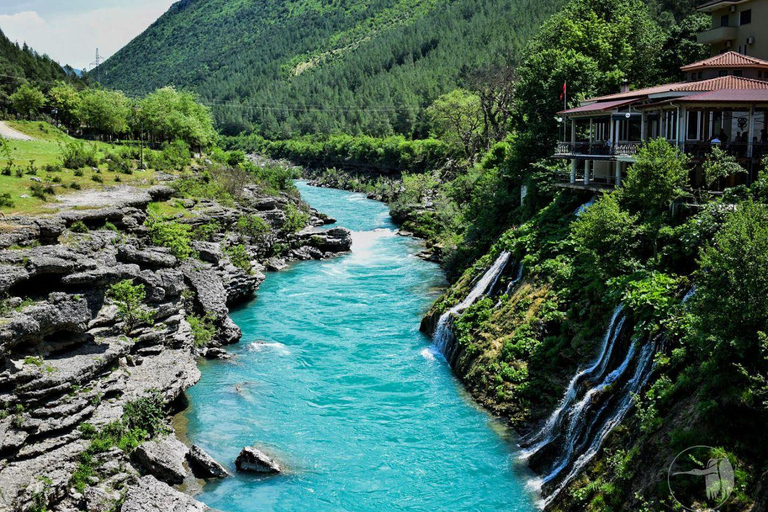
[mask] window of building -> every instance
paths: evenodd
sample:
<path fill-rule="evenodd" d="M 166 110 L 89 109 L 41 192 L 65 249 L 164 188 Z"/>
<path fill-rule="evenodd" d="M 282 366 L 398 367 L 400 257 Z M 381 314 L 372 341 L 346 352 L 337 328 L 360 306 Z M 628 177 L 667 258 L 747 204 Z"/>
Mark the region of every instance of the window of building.
<path fill-rule="evenodd" d="M 700 71 L 698 74 L 698 79 L 701 80 L 703 79 L 703 72 Z"/>
<path fill-rule="evenodd" d="M 743 71 L 741 70 L 734 70 L 733 72 L 733 76 L 743 77 Z"/>
<path fill-rule="evenodd" d="M 722 70 L 719 72 L 719 76 L 721 77 L 728 76 L 728 71 L 726 70 Z"/>
<path fill-rule="evenodd" d="M 745 10 L 740 13 L 740 25 L 746 25 L 751 23 L 751 9 L 747 10 Z"/>
<path fill-rule="evenodd" d="M 721 16 L 721 21 L 720 23 L 721 27 L 728 27 L 729 25 L 729 15 L 725 15 Z"/>

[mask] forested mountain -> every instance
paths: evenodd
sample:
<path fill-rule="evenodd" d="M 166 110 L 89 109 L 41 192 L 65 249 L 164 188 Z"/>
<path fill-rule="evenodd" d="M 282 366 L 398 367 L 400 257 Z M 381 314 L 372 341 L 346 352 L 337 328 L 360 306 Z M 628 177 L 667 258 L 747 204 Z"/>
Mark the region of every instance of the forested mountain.
<path fill-rule="evenodd" d="M 328 133 L 338 131 L 384 135 L 395 133 L 423 135 L 422 110 L 441 94 L 452 90 L 477 69 L 515 60 L 526 42 L 547 17 L 564 5 L 564 0 L 358 0 L 184 0 L 176 4 L 150 28 L 100 67 L 103 84 L 137 95 L 167 84 L 194 89 L 212 106 L 222 129 L 230 133 L 252 128 L 269 137 L 288 137 L 306 133 Z"/>
<path fill-rule="evenodd" d="M 76 75 L 72 68 L 64 68 L 46 55 L 40 55 L 25 44 L 21 47 L 10 41 L 0 29 L 0 105 L 6 104 L 9 96 L 21 83 L 30 83 L 44 89 L 52 87 L 57 80 L 64 80 L 75 79 Z"/>

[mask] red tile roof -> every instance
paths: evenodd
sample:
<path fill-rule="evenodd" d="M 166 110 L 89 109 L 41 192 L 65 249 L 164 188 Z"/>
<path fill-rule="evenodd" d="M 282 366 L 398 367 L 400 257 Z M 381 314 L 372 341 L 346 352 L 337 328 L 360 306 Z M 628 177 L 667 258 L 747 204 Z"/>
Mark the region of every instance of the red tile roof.
<path fill-rule="evenodd" d="M 654 94 L 658 94 L 671 91 L 677 86 L 686 85 L 688 82 L 681 82 L 677 83 L 674 83 L 636 90 L 623 93 L 619 93 L 598 97 L 592 98 L 586 101 L 605 101 L 622 99 L 627 98 L 639 98 Z"/>
<path fill-rule="evenodd" d="M 571 109 L 558 112 L 558 114 L 581 114 L 611 110 L 618 107 L 630 104 L 636 101 L 635 99 L 630 99 L 626 100 L 622 100 L 605 102 L 598 102 L 585 105 Z"/>
<path fill-rule="evenodd" d="M 719 77 L 711 79 L 694 82 L 685 82 L 675 83 L 658 86 L 622 93 L 592 98 L 586 101 L 609 101 L 632 98 L 640 98 L 658 94 L 678 92 L 701 92 L 725 89 L 736 89 L 740 90 L 751 89 L 768 89 L 768 82 L 729 75 L 724 77 Z"/>
<path fill-rule="evenodd" d="M 743 89 L 737 90 L 719 90 L 701 93 L 677 99 L 673 101 L 690 102 L 707 102 L 760 103 L 768 103 L 768 88 L 764 89 L 755 89 L 747 90 Z"/>
<path fill-rule="evenodd" d="M 728 90 L 745 90 L 768 89 L 768 82 L 764 81 L 729 75 L 730 76 L 719 77 L 707 80 L 685 83 L 677 86 L 672 90 L 676 92 L 705 91 Z"/>
<path fill-rule="evenodd" d="M 730 51 L 680 68 L 685 72 L 710 68 L 710 69 L 727 68 L 753 68 L 768 69 L 768 61 L 763 60 L 741 54 L 733 51 Z"/>

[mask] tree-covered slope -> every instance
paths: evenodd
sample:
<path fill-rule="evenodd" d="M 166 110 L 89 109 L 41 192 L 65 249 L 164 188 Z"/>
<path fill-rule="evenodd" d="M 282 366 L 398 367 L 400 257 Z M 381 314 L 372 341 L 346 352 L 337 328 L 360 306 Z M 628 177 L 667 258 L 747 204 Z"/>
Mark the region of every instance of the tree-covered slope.
<path fill-rule="evenodd" d="M 409 135 L 422 129 L 421 110 L 439 95 L 454 89 L 476 69 L 515 60 L 520 49 L 546 18 L 561 7 L 563 0 L 207 0 L 184 0 L 176 4 L 149 29 L 102 65 L 100 74 L 104 84 L 136 95 L 166 84 L 193 89 L 214 106 L 214 113 L 225 131 L 233 132 L 252 127 L 268 136 L 291 136 L 301 133 L 327 133 L 337 131 L 383 135 L 397 132 Z"/>
<path fill-rule="evenodd" d="M 0 105 L 5 105 L 9 96 L 20 84 L 27 83 L 46 89 L 51 87 L 57 80 L 74 79 L 75 75 L 74 70 L 68 67 L 64 68 L 46 55 L 40 55 L 25 44 L 21 47 L 10 41 L 0 29 Z"/>

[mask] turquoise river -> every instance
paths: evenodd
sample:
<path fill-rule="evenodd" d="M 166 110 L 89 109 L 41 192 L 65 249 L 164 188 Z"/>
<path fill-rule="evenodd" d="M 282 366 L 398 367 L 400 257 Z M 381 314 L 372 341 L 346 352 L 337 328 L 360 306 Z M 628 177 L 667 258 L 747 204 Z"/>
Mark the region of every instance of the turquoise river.
<path fill-rule="evenodd" d="M 516 461 L 517 450 L 513 434 L 472 402 L 445 362 L 431 347 L 429 338 L 419 332 L 420 319 L 446 283 L 438 266 L 417 258 L 419 242 L 398 235 L 384 205 L 353 193 L 299 184 L 304 200 L 354 232 L 352 253 L 330 260 L 297 263 L 285 272 L 270 274 L 254 301 L 233 312 L 233 319 L 244 331 L 241 343 L 230 348 L 236 357 L 228 361 L 204 362 L 201 382 L 189 390 L 188 437 L 234 471 L 233 462 L 242 447 L 253 444 L 277 459 L 286 471 L 282 475 L 263 478 L 240 474 L 206 486 L 198 499 L 223 512 L 280 511 L 506 511 L 536 511 L 535 499 L 525 487 L 530 475 Z"/>

